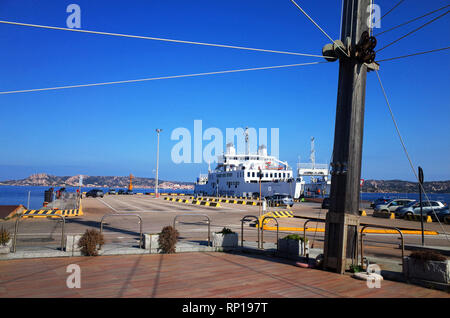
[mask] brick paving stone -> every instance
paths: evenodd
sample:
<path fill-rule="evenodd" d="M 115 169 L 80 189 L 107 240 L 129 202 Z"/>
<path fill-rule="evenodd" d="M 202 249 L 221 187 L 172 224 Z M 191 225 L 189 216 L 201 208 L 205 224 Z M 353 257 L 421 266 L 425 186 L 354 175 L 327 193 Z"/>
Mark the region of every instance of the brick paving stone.
<path fill-rule="evenodd" d="M 262 256 L 204 252 L 194 253 L 86 257 L 9 260 L 0 262 L 0 298 L 29 297 L 135 297 L 206 298 L 227 298 L 266 297 L 270 298 L 339 297 L 378 297 L 383 298 L 408 297 L 450 297 L 448 293 L 393 281 L 381 281 L 381 289 L 371 289 L 363 282 L 344 275 L 323 271 L 296 267 L 292 261 Z M 66 285 L 67 277 L 71 274 L 66 272 L 66 267 L 70 264 L 78 264 L 81 269 L 81 289 L 69 289 Z"/>

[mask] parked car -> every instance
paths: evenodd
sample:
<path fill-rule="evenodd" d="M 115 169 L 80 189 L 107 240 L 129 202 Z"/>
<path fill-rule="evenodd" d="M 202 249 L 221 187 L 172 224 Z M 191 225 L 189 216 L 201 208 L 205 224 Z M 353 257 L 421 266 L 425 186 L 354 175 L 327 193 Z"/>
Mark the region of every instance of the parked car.
<path fill-rule="evenodd" d="M 122 189 L 121 189 L 119 189 L 118 192 L 119 195 L 127 194 L 125 193 L 126 191 Z"/>
<path fill-rule="evenodd" d="M 99 197 L 103 198 L 104 194 L 105 193 L 101 190 L 97 189 L 93 189 L 91 190 L 86 193 L 86 197 Z"/>
<path fill-rule="evenodd" d="M 132 195 L 135 193 L 131 190 L 126 190 L 124 194 L 128 195 Z"/>
<path fill-rule="evenodd" d="M 412 202 L 416 202 L 416 200 L 410 199 L 394 199 L 384 204 L 375 205 L 374 212 L 386 212 L 384 213 L 394 212 L 399 208 L 400 208 L 412 203 Z"/>
<path fill-rule="evenodd" d="M 108 194 L 113 195 L 115 195 L 117 193 L 115 189 L 109 189 Z"/>
<path fill-rule="evenodd" d="M 322 204 L 322 209 L 329 209 L 330 207 L 330 199 L 331 198 L 327 197 L 323 199 Z"/>
<path fill-rule="evenodd" d="M 291 196 L 287 194 L 276 194 L 267 198 L 267 202 L 269 206 L 276 206 L 277 204 L 292 207 L 294 203 L 294 202 Z"/>
<path fill-rule="evenodd" d="M 432 220 L 435 221 L 437 219 L 442 222 L 445 222 L 445 218 L 447 217 L 449 221 L 450 217 L 450 215 L 449 206 L 445 206 L 442 208 L 434 209 L 434 213 L 433 210 L 432 210 L 428 212 L 428 215 L 431 216 Z"/>
<path fill-rule="evenodd" d="M 413 202 L 401 208 L 400 208 L 395 211 L 395 216 L 399 218 L 404 218 L 409 215 L 420 215 L 420 202 Z M 446 205 L 439 201 L 423 201 L 422 204 L 423 215 L 428 215 L 428 212 L 431 212 L 433 208 L 434 210 L 445 207 L 445 206 Z"/>
<path fill-rule="evenodd" d="M 370 206 L 371 208 L 375 208 L 377 205 L 386 204 L 390 201 L 392 200 L 392 199 L 385 197 L 381 197 L 383 198 L 379 198 L 373 201 Z"/>

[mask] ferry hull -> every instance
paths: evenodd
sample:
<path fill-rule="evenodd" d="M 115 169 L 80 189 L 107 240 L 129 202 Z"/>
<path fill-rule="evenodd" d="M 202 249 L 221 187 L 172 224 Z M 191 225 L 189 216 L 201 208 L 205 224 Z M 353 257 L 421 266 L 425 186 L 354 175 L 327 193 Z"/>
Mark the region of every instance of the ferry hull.
<path fill-rule="evenodd" d="M 246 197 L 251 196 L 259 197 L 260 191 L 260 187 L 259 183 L 246 183 L 237 186 L 237 187 L 232 186 L 231 188 L 224 186 L 219 186 L 218 188 L 214 188 L 207 184 L 196 184 L 194 190 L 194 194 L 214 196 L 226 196 L 242 196 Z M 296 189 L 299 185 L 295 182 L 265 182 L 261 184 L 261 196 L 264 197 L 270 196 L 276 194 L 288 194 L 294 197 L 296 192 Z"/>

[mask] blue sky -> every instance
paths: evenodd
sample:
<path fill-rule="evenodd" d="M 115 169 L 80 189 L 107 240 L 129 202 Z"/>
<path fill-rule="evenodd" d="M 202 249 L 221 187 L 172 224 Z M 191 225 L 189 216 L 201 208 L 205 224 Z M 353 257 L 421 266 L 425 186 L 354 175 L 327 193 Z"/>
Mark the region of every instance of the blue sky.
<path fill-rule="evenodd" d="M 174 164 L 171 159 L 171 150 L 177 142 L 170 139 L 171 131 L 182 126 L 193 132 L 194 119 L 202 120 L 203 128 L 218 127 L 225 135 L 225 129 L 243 127 L 280 128 L 280 158 L 294 166 L 300 156 L 303 162 L 309 160 L 310 138 L 315 136 L 316 162 L 330 161 L 333 142 L 337 90 L 338 66 L 336 62 L 300 67 L 137 83 L 4 95 L 0 95 L 0 180 L 25 177 L 33 173 L 44 172 L 57 175 L 129 175 L 153 178 L 156 165 L 156 128 L 162 128 L 160 143 L 160 179 L 193 181 L 199 172 L 206 172 L 208 164 Z M 234 69 L 322 61 L 318 58 L 265 53 L 41 29 L 0 24 L 0 39 L 3 45 L 0 51 L 0 91 L 113 81 Z M 0 20 L 66 27 L 66 7 L 73 2 L 81 7 L 81 29 L 317 54 L 328 41 L 288 0 L 171 1 L 157 0 L 136 1 L 40 0 L 1 0 L 0 5 Z M 450 129 L 449 50 L 382 63 L 380 73 L 400 129 L 414 164 L 423 166 L 426 180 L 450 180 Z M 366 179 L 414 179 L 388 111 L 375 74 L 369 72 L 367 82 L 362 177 Z M 376 58 L 381 59 L 449 46 L 450 19 L 448 15 L 384 50 Z M 339 37 L 341 1 L 299 1 L 297 1 L 334 39 Z M 407 0 L 381 21 L 381 31 L 446 5 L 449 1 L 433 0 L 427 1 Z M 428 17 L 378 37 L 378 49 L 431 19 Z M 378 0 L 383 15 L 396 1 Z"/>

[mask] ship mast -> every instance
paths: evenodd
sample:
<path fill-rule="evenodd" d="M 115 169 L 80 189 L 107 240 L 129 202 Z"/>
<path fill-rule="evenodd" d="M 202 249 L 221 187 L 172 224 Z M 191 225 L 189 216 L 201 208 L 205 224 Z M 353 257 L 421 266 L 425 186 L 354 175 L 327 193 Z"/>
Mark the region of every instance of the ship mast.
<path fill-rule="evenodd" d="M 246 151 L 246 155 L 249 155 L 250 151 L 249 153 L 249 144 L 248 142 L 249 138 L 248 127 L 246 127 L 245 130 L 245 137 Z"/>
<path fill-rule="evenodd" d="M 310 158 L 312 165 L 312 169 L 315 169 L 315 152 L 314 137 L 311 137 L 311 147 Z"/>

